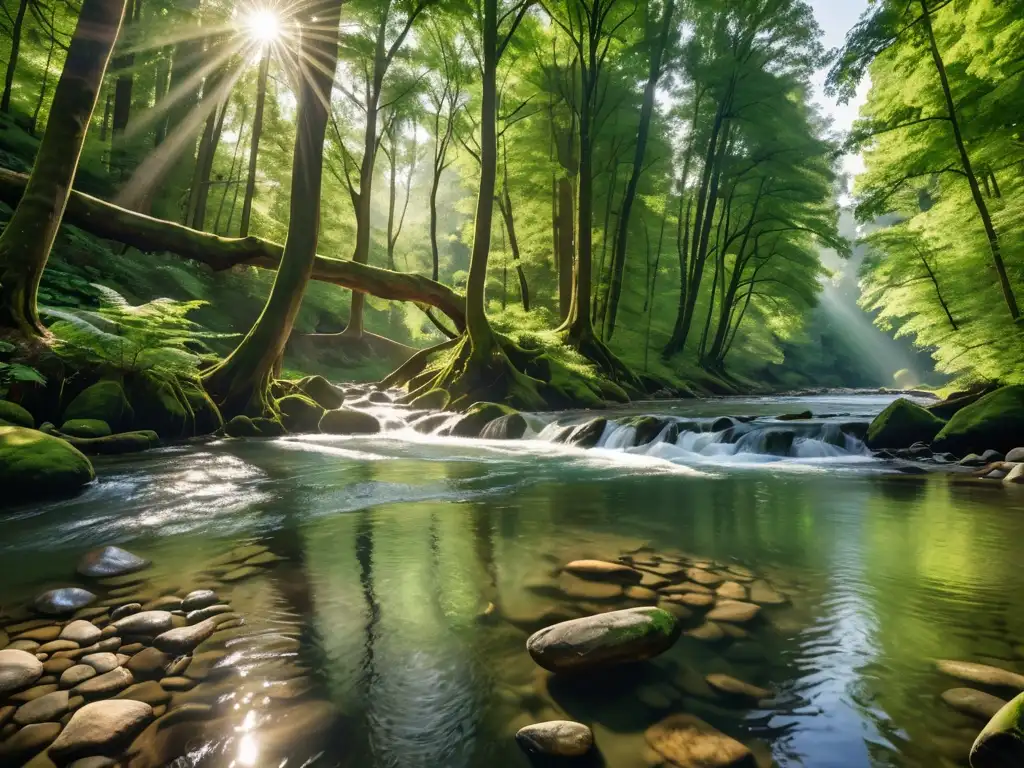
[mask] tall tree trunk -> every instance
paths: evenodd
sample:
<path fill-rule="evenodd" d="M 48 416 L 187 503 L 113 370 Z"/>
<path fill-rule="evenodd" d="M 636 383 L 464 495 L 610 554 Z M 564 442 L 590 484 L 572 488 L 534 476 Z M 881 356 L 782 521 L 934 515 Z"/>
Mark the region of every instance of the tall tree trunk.
<path fill-rule="evenodd" d="M 558 222 L 557 226 L 558 244 L 558 267 L 559 305 L 561 318 L 564 322 L 569 316 L 573 300 L 574 290 L 575 232 L 574 189 L 568 177 L 562 176 L 558 181 L 557 187 L 558 195 Z"/>
<path fill-rule="evenodd" d="M 240 179 L 236 179 L 236 170 L 238 170 L 238 161 L 244 137 L 244 132 L 247 116 L 247 102 L 242 101 L 238 129 L 238 136 L 232 156 L 232 160 L 223 193 L 217 211 L 212 232 L 220 233 L 220 223 L 226 199 L 232 187 L 236 197 Z"/>
<path fill-rule="evenodd" d="M 77 24 L 56 90 L 50 115 L 27 188 L 0 237 L 0 327 L 7 328 L 27 338 L 44 336 L 46 332 L 37 313 L 38 286 L 68 200 L 86 134 L 125 9 L 125 0 L 83 0 Z"/>
<path fill-rule="evenodd" d="M 52 4 L 50 19 L 50 39 L 39 96 L 38 96 L 34 110 L 31 123 L 30 132 L 34 135 L 38 126 L 38 120 L 45 98 L 49 81 L 51 63 L 56 44 L 55 19 L 56 7 Z M 106 138 L 102 136 L 101 140 Z"/>
<path fill-rule="evenodd" d="M 190 190 L 188 212 L 186 223 L 193 228 L 201 230 L 205 229 L 205 223 L 212 169 L 226 114 L 226 103 L 229 93 L 224 87 L 225 72 L 219 69 L 208 77 L 204 87 L 204 100 L 209 99 L 216 102 L 216 106 L 207 118 L 200 143 L 196 166 Z"/>
<path fill-rule="evenodd" d="M 4 88 L 0 102 L 0 112 L 9 113 L 12 95 L 14 79 L 19 57 L 22 32 L 25 17 L 30 0 L 20 0 L 17 12 L 14 21 L 11 38 L 11 47 L 5 74 Z"/>
<path fill-rule="evenodd" d="M 606 203 L 603 223 L 601 243 L 601 256 L 597 272 L 598 276 L 598 285 L 595 293 L 592 310 L 592 322 L 601 327 L 600 321 L 603 316 L 602 297 L 607 300 L 607 289 L 608 283 L 606 276 L 605 269 L 608 245 L 608 235 L 618 179 L 618 161 L 617 152 L 613 152 L 611 178 L 611 183 L 606 192 Z"/>
<path fill-rule="evenodd" d="M 309 7 L 303 15 L 305 24 L 314 26 L 315 32 L 300 33 L 298 63 L 304 70 L 299 77 L 296 139 L 294 152 L 288 235 L 275 281 L 266 305 L 255 325 L 235 350 L 221 363 L 204 376 L 204 384 L 228 416 L 240 413 L 266 414 L 273 411 L 268 401 L 269 387 L 274 366 L 283 353 L 314 266 L 319 229 L 324 143 L 332 85 L 337 64 L 341 0 L 328 0 Z"/>
<path fill-rule="evenodd" d="M 157 200 L 167 202 L 166 218 L 183 221 L 187 218 L 187 193 L 196 160 L 196 146 L 200 131 L 199 124 L 192 125 L 189 120 L 199 102 L 201 80 L 198 75 L 203 62 L 203 41 L 200 24 L 201 0 L 182 0 L 174 6 L 175 12 L 192 20 L 192 28 L 184 30 L 184 37 L 174 45 L 169 84 L 169 95 L 174 101 L 168 110 L 166 131 L 171 145 L 178 150 L 173 163 L 165 163 L 156 167 L 143 181 L 148 189 L 139 207 L 147 210 L 150 206 L 149 196 L 158 188 L 162 193 Z"/>
<path fill-rule="evenodd" d="M 160 110 L 167 92 L 170 67 L 169 51 L 165 48 L 158 53 L 155 71 L 154 109 Z M 166 137 L 168 119 L 165 114 L 156 122 L 154 138 L 154 146 L 159 146 Z"/>
<path fill-rule="evenodd" d="M 110 131 L 110 118 L 112 106 L 112 95 L 108 90 L 105 97 L 105 104 L 103 116 L 101 124 L 100 139 L 102 143 L 106 141 Z"/>
<path fill-rule="evenodd" d="M 249 233 L 252 205 L 255 191 L 257 166 L 259 145 L 261 137 L 270 58 L 270 45 L 265 45 L 263 54 L 260 61 L 257 84 L 257 91 L 254 120 L 250 138 L 250 150 L 247 179 L 241 217 L 240 236 L 246 237 Z"/>
<path fill-rule="evenodd" d="M 610 340 L 614 333 L 617 311 L 621 294 L 627 248 L 630 217 L 643 167 L 650 126 L 653 113 L 658 81 L 662 72 L 662 59 L 668 43 L 674 11 L 674 0 L 666 0 L 662 13 L 659 36 L 650 43 L 648 77 L 645 87 L 636 139 L 632 171 L 626 187 L 620 211 L 608 297 L 605 308 L 605 339 Z"/>
<path fill-rule="evenodd" d="M 515 226 L 514 216 L 509 188 L 506 145 L 502 142 L 503 179 L 502 188 L 499 194 L 499 208 L 502 215 L 508 237 L 509 246 L 516 271 L 520 289 L 521 300 L 525 311 L 530 312 L 530 301 L 529 288 L 520 257 L 520 251 Z"/>
<path fill-rule="evenodd" d="M 130 175 L 128 152 L 124 140 L 124 134 L 130 118 L 132 101 L 134 56 L 130 34 L 135 5 L 142 0 L 128 0 L 123 28 L 120 38 L 120 54 L 114 57 L 111 65 L 116 74 L 112 121 L 112 133 L 110 159 L 110 171 L 116 178 L 123 179 Z"/>
<path fill-rule="evenodd" d="M 938 73 L 954 138 L 964 171 L 968 181 L 973 199 L 983 224 L 1005 303 L 1014 321 L 1020 319 L 1020 313 L 1002 256 L 999 238 L 973 168 L 962 134 L 955 102 L 952 95 L 944 63 L 938 47 L 931 20 L 931 14 L 926 0 L 920 0 L 923 20 L 934 64 Z"/>

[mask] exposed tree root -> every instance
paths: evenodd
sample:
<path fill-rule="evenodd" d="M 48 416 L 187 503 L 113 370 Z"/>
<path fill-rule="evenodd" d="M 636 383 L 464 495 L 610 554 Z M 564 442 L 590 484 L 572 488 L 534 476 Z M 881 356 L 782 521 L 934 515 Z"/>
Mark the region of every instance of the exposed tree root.
<path fill-rule="evenodd" d="M 591 331 L 577 332 L 572 328 L 567 328 L 562 336 L 566 345 L 576 350 L 596 367 L 598 371 L 615 385 L 622 389 L 627 396 L 640 396 L 646 393 L 646 389 L 640 377 L 625 363 L 600 339 Z"/>

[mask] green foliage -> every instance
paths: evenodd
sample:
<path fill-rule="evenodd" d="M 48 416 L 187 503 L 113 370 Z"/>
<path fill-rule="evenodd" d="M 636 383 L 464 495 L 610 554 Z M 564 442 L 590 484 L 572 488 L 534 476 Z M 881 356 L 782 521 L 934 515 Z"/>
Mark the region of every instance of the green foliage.
<path fill-rule="evenodd" d="M 12 386 L 18 383 L 44 385 L 46 381 L 45 377 L 33 367 L 21 363 L 5 361 L 0 359 L 0 398 L 6 396 Z M 0 358 L 6 357 L 16 350 L 15 345 L 0 339 Z"/>

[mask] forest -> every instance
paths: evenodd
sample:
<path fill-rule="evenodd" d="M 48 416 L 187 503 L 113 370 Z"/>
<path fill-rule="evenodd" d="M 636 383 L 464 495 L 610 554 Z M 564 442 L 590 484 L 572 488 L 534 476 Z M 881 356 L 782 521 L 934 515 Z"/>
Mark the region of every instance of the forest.
<path fill-rule="evenodd" d="M 800 386 L 893 385 L 872 375 L 822 294 L 855 271 L 854 301 L 940 384 L 1014 383 L 1024 369 L 1018 301 L 1024 267 L 1020 197 L 1024 147 L 1015 117 L 1022 80 L 1021 4 L 991 0 L 873 4 L 839 50 L 826 50 L 811 6 L 799 0 L 580 0 L 465 3 L 423 0 L 286 5 L 153 0 L 58 2 L 11 0 L 3 5 L 5 77 L 0 110 L 0 189 L 8 219 L 0 241 L 0 308 L 7 387 L 46 401 L 38 385 L 48 377 L 74 392 L 103 377 L 128 377 L 224 416 L 279 417 L 276 401 L 291 379 L 310 374 L 404 386 L 410 402 L 459 409 L 491 401 L 534 410 L 625 401 L 651 395 L 776 391 Z M 828 68 L 827 92 L 847 101 L 865 80 L 871 85 L 860 119 L 845 136 L 814 100 L 813 78 Z M 856 179 L 842 172 L 843 157 L 854 153 L 866 164 Z M 852 207 L 861 226 L 839 232 L 842 206 Z M 842 266 L 825 267 L 825 251 Z"/>

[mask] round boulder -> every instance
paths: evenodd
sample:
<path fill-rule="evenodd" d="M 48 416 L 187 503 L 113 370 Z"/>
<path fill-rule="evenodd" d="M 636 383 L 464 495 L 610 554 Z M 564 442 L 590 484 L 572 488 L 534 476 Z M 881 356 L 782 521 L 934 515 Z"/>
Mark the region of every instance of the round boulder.
<path fill-rule="evenodd" d="M 40 678 L 43 673 L 43 663 L 32 654 L 21 650 L 6 649 L 0 651 L 0 698 L 4 698 L 8 694 L 26 688 Z"/>
<path fill-rule="evenodd" d="M 144 569 L 150 565 L 150 561 L 139 557 L 128 551 L 116 546 L 109 546 L 93 550 L 84 555 L 79 562 L 77 569 L 78 573 L 84 576 L 94 578 L 101 578 L 117 576 L 128 574 Z"/>
<path fill-rule="evenodd" d="M 35 608 L 38 612 L 49 615 L 59 615 L 73 612 L 90 604 L 96 600 L 96 595 L 85 589 L 74 587 L 51 590 L 43 593 L 37 597 L 34 603 Z"/>
<path fill-rule="evenodd" d="M 79 758 L 115 752 L 138 734 L 153 717 L 152 707 L 146 703 L 129 700 L 108 700 L 87 704 L 76 711 L 61 734 L 50 748 L 50 756 L 61 765 Z"/>
<path fill-rule="evenodd" d="M 6 497 L 32 499 L 63 495 L 77 490 L 95 478 L 94 470 L 88 458 L 65 440 L 28 428 L 13 426 L 0 426 L 0 485 Z"/>
<path fill-rule="evenodd" d="M 1021 694 L 1001 707 L 978 736 L 973 745 L 970 755 L 970 764 L 972 768 L 1013 768 L 1024 764 L 1024 694 Z"/>
<path fill-rule="evenodd" d="M 327 411 L 320 420 L 319 428 L 322 433 L 338 435 L 361 434 L 374 434 L 379 433 L 381 429 L 379 421 L 371 414 L 353 409 L 343 408 L 335 410 Z"/>

